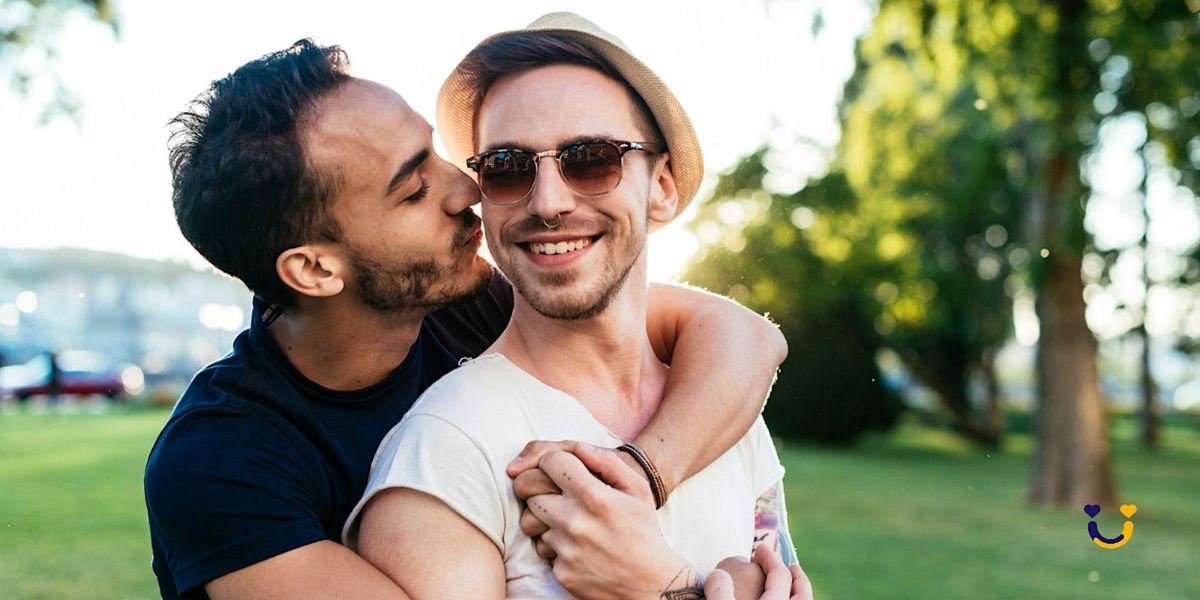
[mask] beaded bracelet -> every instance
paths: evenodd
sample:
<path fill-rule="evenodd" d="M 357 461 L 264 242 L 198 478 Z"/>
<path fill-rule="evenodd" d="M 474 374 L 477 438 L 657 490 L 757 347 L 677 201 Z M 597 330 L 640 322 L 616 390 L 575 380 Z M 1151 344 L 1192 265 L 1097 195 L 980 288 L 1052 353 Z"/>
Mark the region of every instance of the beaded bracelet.
<path fill-rule="evenodd" d="M 646 473 L 654 500 L 655 504 L 656 510 L 662 507 L 665 503 L 667 499 L 667 493 L 665 485 L 658 471 L 652 462 L 642 449 L 632 443 L 626 443 L 616 449 L 625 452 L 634 458 L 634 459 Z"/>

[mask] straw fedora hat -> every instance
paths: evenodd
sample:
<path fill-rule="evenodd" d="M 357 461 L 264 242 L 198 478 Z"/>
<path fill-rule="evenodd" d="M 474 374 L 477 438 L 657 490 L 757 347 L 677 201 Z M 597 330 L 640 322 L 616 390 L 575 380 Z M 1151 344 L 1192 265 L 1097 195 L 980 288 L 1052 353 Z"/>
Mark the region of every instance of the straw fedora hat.
<path fill-rule="evenodd" d="M 490 36 L 477 45 L 476 49 L 494 41 L 535 33 L 558 35 L 579 42 L 598 54 L 636 90 L 649 108 L 664 136 L 670 158 L 671 168 L 679 195 L 676 217 L 683 212 L 697 193 L 704 175 L 703 155 L 694 129 L 683 107 L 661 79 L 643 63 L 635 57 L 620 39 L 580 16 L 569 12 L 557 12 L 543 15 L 522 29 L 503 32 Z M 436 122 L 451 161 L 463 169 L 466 159 L 474 154 L 474 131 L 475 117 L 482 100 L 472 84 L 471 75 L 463 69 L 465 56 L 443 84 L 437 97 Z"/>

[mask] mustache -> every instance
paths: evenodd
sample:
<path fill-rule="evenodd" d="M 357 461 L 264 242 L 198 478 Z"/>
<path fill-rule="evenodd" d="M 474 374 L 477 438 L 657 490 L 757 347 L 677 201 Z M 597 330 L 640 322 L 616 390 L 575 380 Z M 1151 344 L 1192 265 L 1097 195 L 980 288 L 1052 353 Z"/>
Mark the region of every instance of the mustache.
<path fill-rule="evenodd" d="M 481 221 L 479 217 L 475 215 L 473 211 L 467 209 L 455 216 L 460 222 L 460 228 L 456 233 L 453 241 L 452 248 L 457 248 L 461 246 L 466 245 L 473 235 L 474 231 Z"/>
<path fill-rule="evenodd" d="M 604 232 L 610 229 L 610 219 L 597 216 L 565 215 L 559 214 L 559 225 L 552 230 L 557 233 L 587 232 L 590 236 L 600 232 Z M 533 236 L 549 231 L 541 217 L 532 216 L 512 224 L 504 229 L 501 233 L 501 241 L 507 244 L 514 244 Z"/>

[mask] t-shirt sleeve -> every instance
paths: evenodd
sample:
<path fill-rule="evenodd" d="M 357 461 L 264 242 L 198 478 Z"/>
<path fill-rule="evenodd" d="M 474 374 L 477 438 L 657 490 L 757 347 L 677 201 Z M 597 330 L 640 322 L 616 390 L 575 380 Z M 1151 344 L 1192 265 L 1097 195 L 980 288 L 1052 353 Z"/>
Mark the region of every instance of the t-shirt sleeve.
<path fill-rule="evenodd" d="M 503 494 L 494 469 L 485 452 L 462 430 L 440 417 L 424 414 L 411 414 L 392 430 L 382 444 L 376 457 L 364 495 L 350 515 L 343 530 L 343 543 L 353 549 L 357 549 L 360 516 L 363 508 L 374 495 L 391 488 L 410 488 L 438 498 L 482 532 L 503 552 L 503 535 L 506 528 Z"/>
<path fill-rule="evenodd" d="M 493 269 L 492 278 L 486 290 L 478 296 L 465 302 L 434 312 L 425 319 L 425 323 L 448 349 L 457 356 L 477 357 L 498 338 L 507 325 L 513 309 L 513 290 L 511 284 L 497 269 Z"/>
<path fill-rule="evenodd" d="M 163 550 L 158 560 L 169 561 L 176 588 L 183 596 L 218 577 L 313 542 L 329 538 L 323 531 L 313 499 L 319 496 L 302 456 L 280 431 L 255 415 L 221 413 L 209 415 L 189 415 L 168 426 L 148 461 L 144 484 L 149 520 L 154 543 Z"/>
<path fill-rule="evenodd" d="M 753 454 L 754 473 L 753 474 L 754 488 L 759 496 L 770 490 L 774 485 L 782 480 L 785 470 L 781 463 L 770 433 L 761 414 L 752 426 L 748 433 Z"/>

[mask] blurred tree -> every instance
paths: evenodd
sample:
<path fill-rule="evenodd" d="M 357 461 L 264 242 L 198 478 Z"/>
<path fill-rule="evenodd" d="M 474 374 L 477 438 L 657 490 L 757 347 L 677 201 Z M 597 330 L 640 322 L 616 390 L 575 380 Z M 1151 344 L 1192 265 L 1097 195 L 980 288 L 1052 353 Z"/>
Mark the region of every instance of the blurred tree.
<path fill-rule="evenodd" d="M 43 121 L 58 115 L 74 115 L 78 108 L 78 101 L 50 68 L 57 57 L 55 46 L 56 35 L 72 14 L 81 14 L 107 25 L 117 32 L 117 23 L 110 0 L 0 0 L 0 76 L 6 76 L 12 89 L 22 96 L 30 94 L 34 83 L 40 78 L 46 78 L 52 90 L 44 99 Z"/>
<path fill-rule="evenodd" d="M 846 86 L 842 109 L 843 137 L 840 157 L 851 186 L 868 211 L 887 216 L 876 221 L 887 230 L 877 249 L 878 260 L 894 262 L 897 268 L 872 286 L 882 307 L 874 326 L 913 374 L 936 393 L 953 416 L 957 427 L 975 440 L 994 446 L 1004 430 L 994 363 L 997 348 L 1009 337 L 1013 294 L 1021 283 L 1011 273 L 1028 265 L 1030 254 L 1014 239 L 1021 225 L 1022 175 L 1013 160 L 1018 157 L 1006 138 L 1012 115 L 983 98 L 997 83 L 986 77 L 987 59 L 972 48 L 972 30 L 962 24 L 963 19 L 986 19 L 989 14 L 971 15 L 980 5 L 963 2 L 883 2 L 871 32 L 858 44 L 856 72 Z M 969 391 L 972 375 L 987 382 L 985 406 L 971 403 Z"/>
<path fill-rule="evenodd" d="M 1026 283 L 1036 290 L 1041 331 L 1037 364 L 1040 386 L 1038 447 L 1030 498 L 1039 503 L 1109 502 L 1116 494 L 1107 457 L 1104 405 L 1097 381 L 1094 338 L 1084 317 L 1082 261 L 1090 246 L 1083 219 L 1091 184 L 1086 167 L 1099 142 L 1097 132 L 1125 111 L 1138 112 L 1148 129 L 1142 152 L 1148 167 L 1162 170 L 1194 199 L 1200 155 L 1196 115 L 1200 110 L 1200 43 L 1197 20 L 1200 2 L 1134 0 L 986 1 L 883 1 L 871 32 L 858 46 L 858 70 L 848 85 L 843 111 L 844 132 L 842 158 L 853 191 L 871 204 L 900 203 L 909 208 L 896 231 L 913 250 L 900 290 L 924 279 L 935 281 L 939 293 L 922 304 L 925 311 L 894 314 L 895 331 L 884 337 L 961 418 L 963 404 L 952 392 L 966 370 L 980 368 L 986 373 L 990 355 L 1007 334 L 1007 298 Z M 1144 353 L 1145 439 L 1153 440 L 1156 421 L 1147 359 Z M 1029 263 L 1028 276 L 1000 282 L 1010 271 L 1021 273 Z M 1197 279 L 1196 269 L 1179 271 Z"/>
<path fill-rule="evenodd" d="M 1006 139 L 977 91 L 967 64 L 975 59 L 954 27 L 919 25 L 931 13 L 919 3 L 884 3 L 872 32 L 858 46 L 856 71 L 847 85 L 841 116 L 844 137 L 834 172 L 789 198 L 774 197 L 771 207 L 806 212 L 812 223 L 787 234 L 750 230 L 704 236 L 704 228 L 712 229 L 733 196 L 714 195 L 715 214 L 701 220 L 698 230 L 705 243 L 756 247 L 758 234 L 787 239 L 802 237 L 796 252 L 804 252 L 810 277 L 784 289 L 798 289 L 792 306 L 771 308 L 782 323 L 807 318 L 828 328 L 829 306 L 852 303 L 865 326 L 870 350 L 889 347 L 919 381 L 937 394 L 961 432 L 987 445 L 998 444 L 1004 427 L 994 364 L 997 349 L 1010 334 L 1011 292 L 1020 282 L 1009 274 L 1028 265 L 1030 253 L 1013 242 L 1020 225 L 1021 177 L 1013 168 L 1016 151 L 1002 147 Z M 750 305 L 761 307 L 760 287 L 743 282 L 761 256 L 745 250 L 740 259 L 720 254 L 734 264 L 723 279 L 695 262 L 689 277 L 698 282 L 713 277 L 711 288 L 747 289 Z M 806 302 L 818 284 L 839 286 L 836 303 Z M 980 407 L 969 394 L 973 376 L 983 380 L 986 400 Z M 778 258 L 768 277 L 786 271 L 786 258 Z M 839 370 L 817 369 L 827 378 L 838 377 Z M 765 245 L 774 252 L 788 250 L 788 245 Z M 846 331 L 863 325 L 837 324 Z"/>
<path fill-rule="evenodd" d="M 1200 270 L 1193 259 L 1189 269 L 1187 253 L 1196 251 L 1200 240 L 1191 240 L 1192 248 L 1155 247 L 1150 237 L 1155 192 L 1170 204 L 1171 198 L 1189 198 L 1194 210 L 1196 196 L 1200 191 L 1200 14 L 1200 1 L 1176 2 L 1094 2 L 1088 24 L 1088 53 L 1099 68 L 1099 89 L 1093 103 L 1100 116 L 1115 118 L 1132 116 L 1145 130 L 1139 153 L 1142 162 L 1140 196 L 1143 229 L 1136 252 L 1140 254 L 1144 292 L 1132 332 L 1141 340 L 1142 443 L 1153 448 L 1158 443 L 1158 393 L 1150 368 L 1151 345 L 1146 325 L 1153 288 L 1186 290 L 1200 284 Z M 1153 255 L 1168 255 L 1171 266 L 1166 277 L 1156 281 L 1151 275 Z"/>
<path fill-rule="evenodd" d="M 898 343 L 909 365 L 938 365 L 959 348 L 961 361 L 943 368 L 942 380 L 955 381 L 967 370 L 987 367 L 987 357 L 1006 336 L 1011 296 L 1025 284 L 1036 290 L 1040 333 L 1037 364 L 1039 385 L 1038 440 L 1031 497 L 1037 503 L 1109 502 L 1115 495 L 1108 455 L 1104 410 L 1095 362 L 1095 340 L 1085 321 L 1081 261 L 1088 242 L 1082 219 L 1087 186 L 1080 176 L 1080 163 L 1088 148 L 1077 133 L 1082 124 L 1093 123 L 1094 67 L 1087 56 L 1087 4 L 1083 0 L 1054 2 L 945 0 L 937 2 L 883 1 L 870 34 L 858 46 L 859 71 L 847 87 L 843 157 L 851 185 L 860 197 L 910 207 L 898 230 L 912 248 L 910 273 L 939 282 L 939 294 L 925 302 L 923 319 L 896 320 L 897 334 L 925 340 L 925 344 Z M 1010 269 L 1027 271 L 1027 278 L 1007 277 Z"/>
<path fill-rule="evenodd" d="M 893 349 L 915 377 L 937 393 L 964 433 L 993 444 L 1002 430 L 994 366 L 996 351 L 1009 337 L 1014 296 L 1033 294 L 1040 326 L 1037 362 L 1039 387 L 1037 443 L 1029 498 L 1035 503 L 1112 503 L 1116 494 L 1108 457 L 1105 407 L 1098 383 L 1095 338 L 1085 318 L 1083 260 L 1095 252 L 1083 219 L 1093 187 L 1088 167 L 1102 145 L 1101 132 L 1125 113 L 1137 113 L 1148 130 L 1141 152 L 1147 177 L 1156 170 L 1194 199 L 1200 158 L 1197 30 L 1200 1 L 1102 0 L 938 0 L 882 0 L 871 31 L 858 44 L 856 71 L 846 86 L 840 117 L 844 137 L 829 174 L 790 196 L 763 191 L 765 150 L 754 154 L 721 180 L 692 228 L 706 247 L 691 265 L 688 278 L 773 313 L 802 353 L 792 352 L 770 410 L 788 414 L 788 425 L 772 424 L 781 431 L 817 437 L 834 401 L 894 415 L 893 406 L 873 389 L 846 402 L 836 394 L 864 392 L 849 385 L 874 370 L 864 358 L 884 347 Z M 1200 286 L 1200 252 L 1194 244 L 1177 272 L 1178 286 Z M 982 376 L 988 399 L 982 412 L 968 393 L 972 373 Z M 837 429 L 850 437 L 870 424 L 862 414 L 858 426 Z M 1153 410 L 1147 410 L 1146 432 L 1153 430 Z"/>
<path fill-rule="evenodd" d="M 857 214 L 855 198 L 841 174 L 831 174 L 791 195 L 772 194 L 763 189 L 765 148 L 744 158 L 732 171 L 721 176 L 712 194 L 701 203 L 699 215 L 692 226 L 706 247 L 692 259 L 685 276 L 689 282 L 732 296 L 756 310 L 771 314 L 791 342 L 789 354 L 764 415 L 774 432 L 784 436 L 838 444 L 852 443 L 867 431 L 891 428 L 900 409 L 898 400 L 884 388 L 875 357 L 881 342 L 871 327 L 873 299 L 862 291 L 865 281 L 880 278 L 874 271 L 888 268 L 870 257 L 877 239 L 867 239 L 880 228 L 872 227 Z"/>

